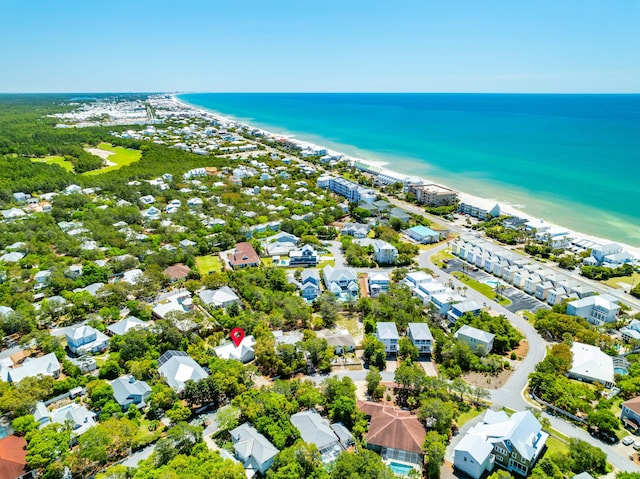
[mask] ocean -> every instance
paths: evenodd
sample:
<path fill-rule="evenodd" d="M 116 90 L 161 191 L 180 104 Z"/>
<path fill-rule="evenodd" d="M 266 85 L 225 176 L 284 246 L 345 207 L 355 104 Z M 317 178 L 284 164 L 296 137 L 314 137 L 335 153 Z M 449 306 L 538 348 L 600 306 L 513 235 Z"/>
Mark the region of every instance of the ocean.
<path fill-rule="evenodd" d="M 429 179 L 477 196 L 495 199 L 535 217 L 587 234 L 640 247 L 640 213 L 636 201 L 640 192 L 640 95 L 570 94 L 335 94 L 316 93 L 201 93 L 177 95 L 181 101 L 277 133 L 291 135 L 355 157 L 384 163 L 392 170 Z"/>

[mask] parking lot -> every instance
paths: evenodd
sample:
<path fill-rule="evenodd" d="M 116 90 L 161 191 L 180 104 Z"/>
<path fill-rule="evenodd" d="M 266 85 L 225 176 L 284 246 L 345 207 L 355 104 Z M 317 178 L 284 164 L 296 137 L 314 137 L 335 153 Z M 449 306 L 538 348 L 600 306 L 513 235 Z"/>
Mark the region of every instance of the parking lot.
<path fill-rule="evenodd" d="M 456 271 L 462 272 L 480 283 L 484 283 L 489 280 L 494 281 L 499 281 L 507 286 L 501 294 L 510 300 L 511 304 L 504 307 L 508 310 L 514 313 L 521 310 L 528 310 L 534 313 L 540 309 L 551 309 L 548 305 L 542 302 L 522 291 L 518 289 L 508 285 L 501 280 L 489 274 L 483 270 L 476 269 L 475 271 L 469 270 L 469 264 L 459 259 L 449 259 L 447 271 L 449 274 Z"/>

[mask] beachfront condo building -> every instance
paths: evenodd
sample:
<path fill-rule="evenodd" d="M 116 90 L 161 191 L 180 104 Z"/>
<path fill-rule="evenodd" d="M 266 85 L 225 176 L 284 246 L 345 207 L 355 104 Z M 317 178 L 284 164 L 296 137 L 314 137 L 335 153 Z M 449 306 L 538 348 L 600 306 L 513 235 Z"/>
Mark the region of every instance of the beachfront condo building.
<path fill-rule="evenodd" d="M 409 186 L 409 192 L 415 193 L 418 203 L 433 207 L 454 205 L 459 201 L 458 192 L 440 185 L 434 184 L 420 185 L 422 184 L 413 184 Z"/>
<path fill-rule="evenodd" d="M 327 182 L 326 176 L 319 178 L 317 185 L 320 187 L 328 187 L 331 191 L 344 197 L 351 202 L 360 203 L 372 203 L 376 198 L 376 194 L 374 190 L 362 186 L 358 184 L 340 177 L 329 177 Z"/>

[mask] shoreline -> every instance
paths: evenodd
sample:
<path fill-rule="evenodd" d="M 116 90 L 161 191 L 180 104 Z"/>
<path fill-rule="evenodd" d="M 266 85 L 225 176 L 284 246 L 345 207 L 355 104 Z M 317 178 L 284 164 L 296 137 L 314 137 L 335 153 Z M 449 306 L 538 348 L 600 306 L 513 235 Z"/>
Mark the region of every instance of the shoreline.
<path fill-rule="evenodd" d="M 183 106 L 196 111 L 203 115 L 227 123 L 234 123 L 257 129 L 270 136 L 292 139 L 300 144 L 318 147 L 319 145 L 310 141 L 295 139 L 295 135 L 270 131 L 250 124 L 243 120 L 211 110 L 185 102 L 177 97 L 180 94 L 170 94 L 173 101 Z M 501 213 L 526 219 L 530 221 L 537 221 L 541 219 L 524 211 L 516 205 L 511 204 L 491 198 L 483 197 L 464 192 L 438 180 L 434 180 L 421 176 L 419 178 L 427 183 L 435 183 L 458 191 L 460 200 L 469 203 L 481 203 L 494 201 L 500 205 Z M 621 242 L 580 232 L 574 229 L 566 228 L 559 224 L 545 219 L 545 223 L 552 227 L 565 229 L 574 239 L 582 239 L 600 244 L 616 243 L 640 261 L 640 248 Z M 414 176 L 398 172 L 387 167 L 389 163 L 383 160 L 373 160 L 352 156 L 330 148 L 326 148 L 328 153 L 335 155 L 340 155 L 352 165 L 356 162 L 382 169 L 399 175 Z"/>

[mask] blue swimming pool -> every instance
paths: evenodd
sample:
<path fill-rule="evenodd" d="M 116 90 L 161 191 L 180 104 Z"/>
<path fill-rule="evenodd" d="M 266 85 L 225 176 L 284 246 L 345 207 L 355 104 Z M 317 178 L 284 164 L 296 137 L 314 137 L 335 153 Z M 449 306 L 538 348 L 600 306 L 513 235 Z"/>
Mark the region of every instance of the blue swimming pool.
<path fill-rule="evenodd" d="M 499 281 L 490 279 L 485 281 L 485 284 L 489 285 L 494 288 L 498 285 L 501 284 Z"/>
<path fill-rule="evenodd" d="M 620 367 L 615 367 L 614 369 L 614 373 L 617 374 L 622 375 L 626 375 L 628 374 L 628 370 L 624 368 Z"/>
<path fill-rule="evenodd" d="M 9 434 L 8 428 L 4 427 L 5 426 L 0 426 L 0 439 L 7 437 Z"/>
<path fill-rule="evenodd" d="M 395 462 L 391 461 L 393 462 L 390 462 L 389 466 L 395 474 L 406 476 L 408 476 L 410 472 L 414 467 L 410 465 Z"/>

